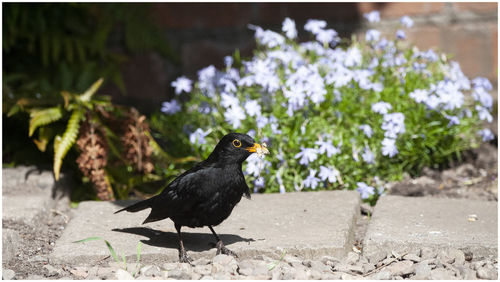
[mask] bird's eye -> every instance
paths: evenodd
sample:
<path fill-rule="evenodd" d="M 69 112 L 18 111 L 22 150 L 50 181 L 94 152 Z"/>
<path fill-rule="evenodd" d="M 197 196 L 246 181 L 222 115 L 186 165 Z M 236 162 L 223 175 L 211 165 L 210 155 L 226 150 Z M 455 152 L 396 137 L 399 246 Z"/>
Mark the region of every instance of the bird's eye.
<path fill-rule="evenodd" d="M 238 148 L 241 147 L 241 142 L 237 139 L 236 139 L 232 141 L 233 146 Z"/>

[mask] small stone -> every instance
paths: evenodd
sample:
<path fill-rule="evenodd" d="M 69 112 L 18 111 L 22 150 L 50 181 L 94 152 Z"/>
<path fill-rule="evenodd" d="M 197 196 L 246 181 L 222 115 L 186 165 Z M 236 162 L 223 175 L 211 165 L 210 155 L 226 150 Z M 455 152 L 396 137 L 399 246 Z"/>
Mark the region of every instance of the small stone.
<path fill-rule="evenodd" d="M 295 268 L 291 268 L 289 269 L 285 272 L 283 272 L 283 274 L 281 278 L 283 280 L 293 280 L 295 277 L 295 272 L 296 272 Z"/>
<path fill-rule="evenodd" d="M 169 271 L 170 270 L 177 269 L 179 264 L 180 263 L 165 263 L 162 265 L 162 269 Z"/>
<path fill-rule="evenodd" d="M 295 269 L 295 273 L 294 278 L 296 280 L 306 280 L 310 279 L 311 273 L 311 271 L 310 270 L 305 268 L 301 269 L 297 269 L 299 268 Z"/>
<path fill-rule="evenodd" d="M 70 269 L 70 274 L 71 273 L 76 276 L 82 278 L 86 278 L 88 276 L 88 272 L 86 268 L 82 267 L 77 267 L 71 270 Z"/>
<path fill-rule="evenodd" d="M 415 265 L 415 274 L 414 279 L 422 280 L 426 280 L 430 279 L 431 273 L 431 267 L 425 262 L 421 262 Z"/>
<path fill-rule="evenodd" d="M 100 279 L 104 279 L 108 280 L 112 278 L 113 278 L 114 271 L 117 269 L 113 267 L 101 267 L 97 269 L 97 275 Z"/>
<path fill-rule="evenodd" d="M 386 267 L 386 271 L 392 272 L 391 273 L 391 275 L 396 276 L 406 275 L 412 273 L 413 271 L 413 262 L 408 260 L 403 260 L 405 261 L 398 261 Z"/>
<path fill-rule="evenodd" d="M 418 262 L 417 263 L 421 261 L 421 258 L 415 254 L 408 254 L 402 257 L 404 258 L 402 259 L 412 261 L 414 262 Z"/>
<path fill-rule="evenodd" d="M 369 257 L 368 258 L 369 262 L 373 264 L 377 264 L 387 258 L 388 256 L 386 251 L 379 251 L 373 254 Z"/>
<path fill-rule="evenodd" d="M 455 249 L 450 249 L 443 251 L 439 252 L 438 256 L 436 257 L 443 263 L 447 263 L 461 265 L 465 262 L 465 255 L 461 250 Z"/>
<path fill-rule="evenodd" d="M 430 278 L 430 279 L 435 280 L 447 280 L 456 279 L 456 278 L 453 272 L 449 270 L 442 268 L 437 268 L 432 270 L 431 269 Z"/>
<path fill-rule="evenodd" d="M 118 269 L 115 274 L 115 278 L 118 280 L 134 280 L 134 277 L 128 272 L 122 269 Z"/>
<path fill-rule="evenodd" d="M 382 271 L 375 273 L 375 275 L 373 275 L 373 279 L 376 280 L 389 280 L 391 278 L 391 274 L 390 272 L 386 270 L 382 270 Z"/>
<path fill-rule="evenodd" d="M 216 275 L 214 274 L 219 273 L 224 273 L 237 274 L 238 264 L 234 257 L 226 255 L 217 255 L 213 260 L 212 264 L 212 268 L 211 272 L 213 277 L 216 279 L 218 279 Z"/>
<path fill-rule="evenodd" d="M 194 272 L 190 274 L 192 275 L 191 276 L 190 280 L 201 280 L 199 279 L 203 276 L 201 274 Z"/>
<path fill-rule="evenodd" d="M 208 275 L 204 276 L 199 280 L 214 280 L 214 278 L 212 276 Z"/>
<path fill-rule="evenodd" d="M 360 256 L 358 256 L 360 255 L 354 252 L 350 252 L 347 254 L 346 263 L 349 264 L 354 264 L 358 261 Z"/>
<path fill-rule="evenodd" d="M 351 269 L 349 269 L 349 264 L 348 266 L 345 262 L 341 262 L 337 264 L 336 264 L 333 269 L 335 271 L 343 272 L 347 272 Z"/>
<path fill-rule="evenodd" d="M 215 256 L 212 261 L 214 263 L 218 263 L 223 265 L 227 265 L 235 261 L 234 257 L 228 255 L 222 254 L 218 254 L 220 255 Z"/>
<path fill-rule="evenodd" d="M 323 273 L 316 269 L 311 269 L 311 279 L 314 280 L 319 280 L 321 278 L 322 274 Z"/>
<path fill-rule="evenodd" d="M 298 258 L 294 256 L 290 255 L 285 255 L 283 259 L 283 261 L 285 261 L 287 263 L 291 265 L 293 263 L 302 263 L 302 261 Z"/>
<path fill-rule="evenodd" d="M 46 261 L 46 258 L 43 257 L 39 255 L 37 255 L 28 259 L 29 262 L 41 262 Z"/>
<path fill-rule="evenodd" d="M 421 250 L 421 258 L 422 260 L 434 258 L 436 257 L 436 252 L 431 248 L 427 247 L 423 247 Z"/>
<path fill-rule="evenodd" d="M 369 263 L 363 263 L 363 273 L 367 273 L 374 270 L 376 268 L 373 264 Z"/>
<path fill-rule="evenodd" d="M 43 268 L 44 268 L 48 271 L 48 275 L 49 277 L 51 276 L 55 276 L 59 274 L 61 270 L 56 268 L 51 265 L 44 265 Z"/>
<path fill-rule="evenodd" d="M 268 267 L 266 263 L 262 261 L 258 261 L 257 265 L 256 263 L 252 272 L 253 277 L 254 276 L 262 276 L 267 277 L 269 273 Z"/>
<path fill-rule="evenodd" d="M 198 265 L 194 267 L 194 272 L 198 273 L 205 276 L 211 274 L 212 266 L 210 265 Z"/>
<path fill-rule="evenodd" d="M 148 265 L 150 266 L 146 266 L 140 269 L 140 274 L 145 276 L 148 277 L 158 277 L 162 276 L 162 273 L 159 267 L 152 265 Z"/>
<path fill-rule="evenodd" d="M 323 263 L 319 261 L 311 261 L 310 263 L 310 267 L 313 269 L 317 270 L 321 272 L 329 272 L 331 271 L 331 267 L 326 265 Z"/>
<path fill-rule="evenodd" d="M 481 279 L 494 280 L 496 280 L 498 275 L 498 273 L 495 273 L 494 269 L 492 268 L 482 267 L 477 270 L 477 277 Z"/>
<path fill-rule="evenodd" d="M 274 280 L 282 280 L 283 274 L 284 272 L 282 267 L 281 266 L 279 267 L 275 267 L 271 272 L 271 279 Z"/>
<path fill-rule="evenodd" d="M 225 272 L 220 272 L 213 274 L 213 278 L 216 280 L 230 280 L 231 278 L 230 274 Z"/>
<path fill-rule="evenodd" d="M 321 280 L 340 280 L 341 278 L 341 273 L 337 272 L 335 273 L 329 272 L 324 272 L 326 273 L 322 273 Z"/>
<path fill-rule="evenodd" d="M 321 258 L 321 262 L 328 266 L 333 266 L 341 261 L 337 259 L 337 258 L 329 256 L 324 256 Z"/>
<path fill-rule="evenodd" d="M 351 272 L 361 274 L 363 273 L 363 266 L 360 264 L 357 264 L 353 265 L 348 265 L 348 270 Z"/>
<path fill-rule="evenodd" d="M 178 280 L 188 280 L 192 277 L 191 276 L 188 272 L 177 269 L 172 269 L 174 270 L 167 271 L 166 274 L 168 278 L 172 278 Z"/>
<path fill-rule="evenodd" d="M 485 265 L 485 261 L 477 261 L 473 263 L 472 262 L 471 267 L 472 269 L 477 271 L 480 268 L 484 265 Z"/>
<path fill-rule="evenodd" d="M 466 250 L 464 251 L 465 261 L 466 261 L 470 262 L 473 258 L 473 254 L 470 250 Z"/>
<path fill-rule="evenodd" d="M 343 280 L 358 280 L 363 278 L 362 276 L 349 274 L 347 273 L 342 273 L 341 278 Z"/>
<path fill-rule="evenodd" d="M 302 263 L 302 265 L 303 265 L 309 268 L 310 266 L 311 268 L 311 260 L 307 259 L 308 260 L 304 260 Z"/>
<path fill-rule="evenodd" d="M 373 213 L 373 207 L 367 203 L 362 203 L 360 206 L 361 214 L 366 215 L 367 215 L 371 216 Z"/>
<path fill-rule="evenodd" d="M 197 265 L 206 265 L 210 264 L 210 260 L 205 258 L 199 258 L 201 259 L 194 260 L 192 263 L 192 265 L 196 266 Z"/>
<path fill-rule="evenodd" d="M 15 276 L 16 273 L 13 270 L 9 269 L 2 269 L 2 279 L 5 280 L 12 280 Z"/>

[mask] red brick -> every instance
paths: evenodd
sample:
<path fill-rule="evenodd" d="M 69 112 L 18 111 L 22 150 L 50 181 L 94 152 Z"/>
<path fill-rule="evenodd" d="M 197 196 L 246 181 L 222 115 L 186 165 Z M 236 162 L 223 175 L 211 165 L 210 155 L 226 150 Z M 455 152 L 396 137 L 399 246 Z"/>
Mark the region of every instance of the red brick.
<path fill-rule="evenodd" d="M 496 3 L 474 2 L 463 2 L 459 3 L 453 3 L 453 5 L 457 10 L 462 11 L 471 11 L 471 12 L 484 14 L 485 13 L 492 13 L 497 14 L 498 4 Z"/>
<path fill-rule="evenodd" d="M 441 32 L 439 27 L 433 26 L 419 26 L 413 28 L 406 31 L 407 39 L 410 42 L 414 44 L 421 50 L 426 50 L 432 48 L 435 50 L 441 46 Z"/>
<path fill-rule="evenodd" d="M 391 2 L 380 2 L 376 3 L 365 2 L 359 3 L 358 7 L 361 14 L 369 12 L 373 10 L 378 10 L 381 14 L 381 18 L 391 18 L 400 17 L 404 15 L 425 15 L 429 14 L 438 13 L 442 11 L 445 6 L 445 3 L 425 2 L 407 2 L 403 3 L 399 2 L 395 3 Z"/>
<path fill-rule="evenodd" d="M 253 4 L 247 3 L 154 3 L 152 12 L 154 20 L 160 25 L 167 28 L 200 28 L 223 27 L 238 27 L 245 26 L 249 23 Z"/>
<path fill-rule="evenodd" d="M 493 26 L 492 24 L 492 48 L 491 52 L 493 59 L 493 67 L 490 71 L 490 75 L 496 83 L 498 83 L 497 78 L 498 80 L 497 74 L 498 76 L 498 27 L 495 23 Z"/>

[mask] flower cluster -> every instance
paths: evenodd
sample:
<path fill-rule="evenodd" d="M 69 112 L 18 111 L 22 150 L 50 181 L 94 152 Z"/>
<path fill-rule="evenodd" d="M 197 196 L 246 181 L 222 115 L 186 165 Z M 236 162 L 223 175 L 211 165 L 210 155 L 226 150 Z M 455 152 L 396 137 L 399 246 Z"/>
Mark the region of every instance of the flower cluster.
<path fill-rule="evenodd" d="M 308 20 L 303 29 L 311 34 L 311 41 L 299 43 L 295 41 L 298 36 L 295 20 L 285 18 L 280 33 L 249 24 L 259 47 L 252 58 L 243 61 L 238 54 L 224 58 L 225 68 L 221 70 L 209 66 L 199 71 L 196 83 L 182 76 L 172 83 L 177 95 L 189 95 L 190 99 L 183 106 L 175 99 L 162 103 L 166 128 L 179 120 L 179 140 L 195 150 L 200 157 L 206 157 L 221 136 L 230 131 L 243 132 L 267 143 L 272 155 L 265 160 L 252 156 L 245 162 L 244 171 L 256 191 L 263 190 L 283 193 L 294 190 L 321 189 L 356 189 L 364 199 L 375 200 L 383 190 L 384 182 L 401 179 L 403 172 L 418 173 L 422 167 L 446 161 L 462 151 L 495 138 L 489 129 L 478 129 L 483 123 L 492 121 L 493 101 L 489 93 L 492 89 L 491 83 L 485 78 L 480 77 L 470 80 L 462 73 L 459 64 L 430 49 L 421 51 L 406 41 L 406 30 L 415 24 L 409 16 L 403 16 L 393 38 L 385 38 L 378 30 L 368 29 L 362 41 L 353 40 L 350 44 L 342 44 L 336 31 L 323 20 Z M 364 15 L 368 22 L 380 22 L 380 12 L 374 11 Z"/>

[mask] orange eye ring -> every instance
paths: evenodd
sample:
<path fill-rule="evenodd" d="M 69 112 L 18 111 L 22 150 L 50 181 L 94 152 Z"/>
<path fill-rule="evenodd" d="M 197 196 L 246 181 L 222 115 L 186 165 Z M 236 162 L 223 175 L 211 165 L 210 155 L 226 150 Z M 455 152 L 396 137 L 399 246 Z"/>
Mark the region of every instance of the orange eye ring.
<path fill-rule="evenodd" d="M 241 143 L 238 139 L 236 139 L 232 141 L 233 146 L 237 148 L 241 147 L 242 144 Z"/>

